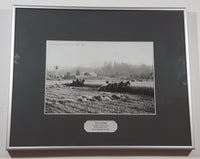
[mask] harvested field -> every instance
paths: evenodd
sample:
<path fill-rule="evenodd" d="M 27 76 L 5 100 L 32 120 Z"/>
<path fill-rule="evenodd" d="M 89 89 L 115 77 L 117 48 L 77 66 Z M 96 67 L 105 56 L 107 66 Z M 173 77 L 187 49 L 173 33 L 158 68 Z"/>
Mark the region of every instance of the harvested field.
<path fill-rule="evenodd" d="M 84 86 L 86 87 L 81 87 L 65 86 L 62 81 L 47 81 L 46 86 L 45 109 L 45 114 L 121 114 L 119 115 L 126 114 L 136 114 L 134 115 L 143 114 L 155 114 L 154 97 L 149 95 L 137 94 L 132 94 L 124 92 L 110 92 L 98 91 L 97 87 L 93 86 L 93 87 Z M 138 90 L 138 87 L 132 87 L 130 88 Z"/>

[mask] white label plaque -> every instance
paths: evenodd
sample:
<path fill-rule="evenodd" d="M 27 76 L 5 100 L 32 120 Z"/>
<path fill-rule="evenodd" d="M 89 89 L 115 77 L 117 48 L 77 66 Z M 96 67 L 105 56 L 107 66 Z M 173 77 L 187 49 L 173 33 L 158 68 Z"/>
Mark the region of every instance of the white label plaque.
<path fill-rule="evenodd" d="M 117 123 L 115 121 L 111 120 L 89 120 L 84 123 L 84 128 L 86 132 L 115 132 L 117 129 Z"/>

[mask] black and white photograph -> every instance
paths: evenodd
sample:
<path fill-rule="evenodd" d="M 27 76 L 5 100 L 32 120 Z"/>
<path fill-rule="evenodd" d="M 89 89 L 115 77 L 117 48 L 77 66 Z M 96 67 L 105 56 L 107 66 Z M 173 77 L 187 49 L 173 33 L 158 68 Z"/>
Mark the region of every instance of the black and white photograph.
<path fill-rule="evenodd" d="M 102 41 L 58 41 L 48 40 L 46 43 L 46 67 L 45 90 L 45 114 L 113 114 L 122 115 L 126 114 L 133 115 L 155 115 L 156 109 L 155 103 L 154 80 L 154 65 L 153 42 L 124 42 Z"/>

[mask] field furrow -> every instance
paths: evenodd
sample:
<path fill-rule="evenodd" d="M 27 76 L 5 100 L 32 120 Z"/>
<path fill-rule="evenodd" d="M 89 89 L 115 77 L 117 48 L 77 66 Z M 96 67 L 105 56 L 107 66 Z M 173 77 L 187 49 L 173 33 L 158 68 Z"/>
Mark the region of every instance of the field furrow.
<path fill-rule="evenodd" d="M 45 109 L 45 113 L 50 114 L 155 114 L 154 98 L 152 96 L 144 95 L 131 94 L 127 93 L 111 92 L 107 92 L 99 91 L 94 87 L 77 87 L 65 86 L 61 84 L 63 83 L 57 84 L 53 84 L 46 86 Z"/>

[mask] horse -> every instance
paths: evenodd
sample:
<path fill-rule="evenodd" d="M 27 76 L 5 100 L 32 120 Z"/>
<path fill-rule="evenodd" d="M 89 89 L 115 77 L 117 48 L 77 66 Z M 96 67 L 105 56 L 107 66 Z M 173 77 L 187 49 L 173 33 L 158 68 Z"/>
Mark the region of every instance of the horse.
<path fill-rule="evenodd" d="M 70 85 L 72 86 L 76 86 L 79 87 L 84 86 L 85 79 L 80 80 L 82 79 L 76 79 L 75 81 L 74 79 Z"/>
<path fill-rule="evenodd" d="M 128 81 L 124 84 L 129 87 L 130 85 L 130 81 Z"/>
<path fill-rule="evenodd" d="M 79 81 L 79 86 L 84 86 L 85 79 L 83 79 Z"/>

